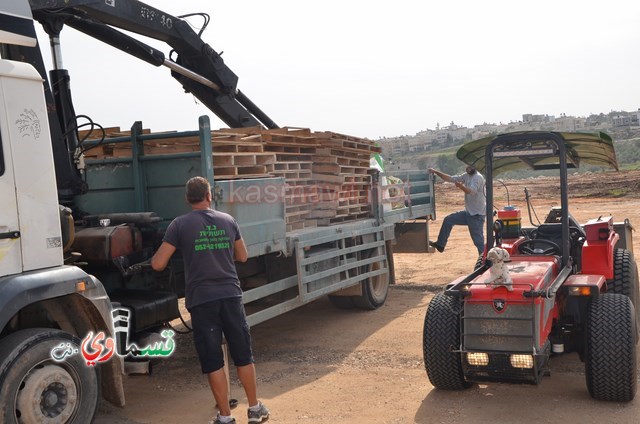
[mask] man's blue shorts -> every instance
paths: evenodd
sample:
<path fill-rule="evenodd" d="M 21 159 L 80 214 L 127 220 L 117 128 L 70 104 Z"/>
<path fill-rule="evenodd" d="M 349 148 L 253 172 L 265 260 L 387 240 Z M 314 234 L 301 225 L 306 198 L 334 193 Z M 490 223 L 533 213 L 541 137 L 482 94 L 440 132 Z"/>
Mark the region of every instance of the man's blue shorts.
<path fill-rule="evenodd" d="M 206 374 L 219 370 L 224 366 L 224 359 L 222 349 L 222 338 L 224 333 L 229 350 L 230 355 L 236 367 L 248 365 L 254 362 L 252 353 L 250 332 L 241 297 L 216 300 L 195 306 L 190 309 L 195 347 L 200 361 L 202 372 Z"/>

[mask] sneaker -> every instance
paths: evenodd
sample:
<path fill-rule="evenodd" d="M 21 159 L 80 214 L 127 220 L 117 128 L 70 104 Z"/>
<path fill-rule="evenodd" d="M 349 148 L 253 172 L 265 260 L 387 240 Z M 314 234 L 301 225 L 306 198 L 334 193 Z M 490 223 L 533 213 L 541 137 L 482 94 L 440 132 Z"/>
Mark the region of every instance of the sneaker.
<path fill-rule="evenodd" d="M 227 421 L 225 422 L 221 421 L 220 416 L 219 414 L 218 414 L 215 419 L 210 420 L 208 424 L 236 424 L 236 422 L 235 418 L 232 417 L 231 421 Z"/>
<path fill-rule="evenodd" d="M 429 241 L 429 246 L 433 247 L 434 248 L 439 252 L 443 252 L 444 249 L 445 248 L 441 246 L 436 242 Z"/>
<path fill-rule="evenodd" d="M 267 421 L 269 418 L 269 411 L 263 403 L 259 401 L 259 408 L 255 411 L 251 409 L 248 409 L 248 423 L 261 423 Z"/>

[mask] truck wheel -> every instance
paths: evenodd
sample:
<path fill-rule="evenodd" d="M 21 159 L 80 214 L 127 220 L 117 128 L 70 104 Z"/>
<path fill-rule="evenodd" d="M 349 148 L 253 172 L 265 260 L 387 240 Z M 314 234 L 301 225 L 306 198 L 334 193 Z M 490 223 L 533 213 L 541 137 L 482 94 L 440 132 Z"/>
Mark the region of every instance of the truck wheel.
<path fill-rule="evenodd" d="M 437 389 L 450 390 L 460 390 L 470 387 L 470 383 L 465 380 L 462 367 L 461 354 L 453 351 L 460 349 L 460 317 L 458 300 L 443 293 L 439 293 L 433 297 L 427 309 L 423 330 L 423 354 L 426 371 L 431 384 Z"/>
<path fill-rule="evenodd" d="M 384 304 L 388 295 L 389 285 L 389 274 L 387 273 L 370 277 L 365 280 L 361 283 L 362 289 L 362 295 L 358 296 L 352 296 L 351 299 L 354 306 L 359 309 L 370 310 L 376 309 Z M 362 267 L 361 273 L 376 271 L 382 269 L 381 262 L 376 262 Z M 377 255 L 377 249 L 372 249 L 363 254 L 363 258 L 369 258 Z"/>
<path fill-rule="evenodd" d="M 594 398 L 600 400 L 623 402 L 631 401 L 635 395 L 637 384 L 636 378 L 635 317 L 633 306 L 628 297 L 620 294 L 605 293 L 592 300 L 587 311 L 585 371 L 587 385 L 590 395 Z"/>
<path fill-rule="evenodd" d="M 92 421 L 98 405 L 99 381 L 97 370 L 93 367 L 87 367 L 81 354 L 69 355 L 59 363 L 50 358 L 52 349 L 60 345 L 69 343 L 71 348 L 80 351 L 80 340 L 68 333 L 54 329 L 41 328 L 22 330 L 9 335 L 1 340 L 0 355 L 0 421 L 7 424 L 28 423 L 69 423 L 84 424 Z"/>

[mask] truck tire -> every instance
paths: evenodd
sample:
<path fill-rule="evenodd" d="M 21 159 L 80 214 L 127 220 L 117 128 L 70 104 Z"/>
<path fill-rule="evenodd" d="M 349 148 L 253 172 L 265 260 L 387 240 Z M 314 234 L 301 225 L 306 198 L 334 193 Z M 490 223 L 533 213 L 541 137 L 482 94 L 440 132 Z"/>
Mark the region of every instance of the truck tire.
<path fill-rule="evenodd" d="M 389 289 L 389 274 L 387 273 L 367 278 L 361 283 L 362 291 L 362 295 L 358 296 L 352 296 L 351 299 L 354 306 L 359 309 L 368 310 L 374 310 L 381 306 L 385 303 Z M 375 271 L 381 269 L 381 262 L 376 262 L 362 267 L 361 273 Z M 363 259 L 370 258 L 377 255 L 376 248 L 363 253 Z"/>
<path fill-rule="evenodd" d="M 448 390 L 460 390 L 470 387 L 470 383 L 465 380 L 461 360 L 461 354 L 453 351 L 460 349 L 460 317 L 458 300 L 443 293 L 439 293 L 433 297 L 427 309 L 423 329 L 423 354 L 426 371 L 431 384 L 437 389 Z"/>
<path fill-rule="evenodd" d="M 631 401 L 635 396 L 637 385 L 636 375 L 635 312 L 631 301 L 626 295 L 606 293 L 592 300 L 588 308 L 586 326 L 585 374 L 588 391 L 593 398 L 606 401 L 625 402 Z"/>
<path fill-rule="evenodd" d="M 85 424 L 92 421 L 97 409 L 99 396 L 99 377 L 96 369 L 86 365 L 82 355 L 77 354 L 66 357 L 59 363 L 50 358 L 53 347 L 69 343 L 71 347 L 79 352 L 81 341 L 70 334 L 56 329 L 39 328 L 22 330 L 11 334 L 1 340 L 0 355 L 0 422 L 9 424 L 26 423 L 62 423 Z"/>

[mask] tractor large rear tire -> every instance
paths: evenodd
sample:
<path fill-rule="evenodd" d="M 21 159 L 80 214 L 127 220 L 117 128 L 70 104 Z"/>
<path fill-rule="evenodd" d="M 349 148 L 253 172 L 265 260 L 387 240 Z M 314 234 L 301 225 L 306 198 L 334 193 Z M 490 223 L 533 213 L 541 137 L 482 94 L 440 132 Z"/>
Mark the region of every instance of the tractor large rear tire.
<path fill-rule="evenodd" d="M 620 402 L 628 402 L 634 398 L 637 386 L 636 373 L 636 351 L 635 336 L 636 328 L 635 312 L 631 301 L 626 295 L 606 293 L 592 300 L 589 306 L 587 315 L 585 371 L 587 387 L 591 396 L 596 399 L 601 400 Z"/>
<path fill-rule="evenodd" d="M 465 380 L 463 372 L 460 353 L 454 351 L 460 349 L 460 307 L 459 300 L 441 293 L 433 297 L 427 309 L 423 330 L 423 354 L 426 371 L 431 384 L 437 389 L 450 390 L 460 390 L 470 387 L 470 383 Z"/>
<path fill-rule="evenodd" d="M 622 294 L 628 296 L 637 308 L 638 292 L 638 273 L 636 264 L 633 255 L 629 250 L 623 249 L 616 249 L 614 253 L 614 277 L 612 281 L 610 281 L 608 287 L 610 292 Z"/>
<path fill-rule="evenodd" d="M 625 249 L 616 249 L 614 253 L 614 279 L 608 282 L 608 292 L 621 294 L 629 297 L 634 305 L 636 320 L 636 343 L 638 340 L 638 332 L 640 329 L 640 291 L 637 266 L 632 252 Z"/>

